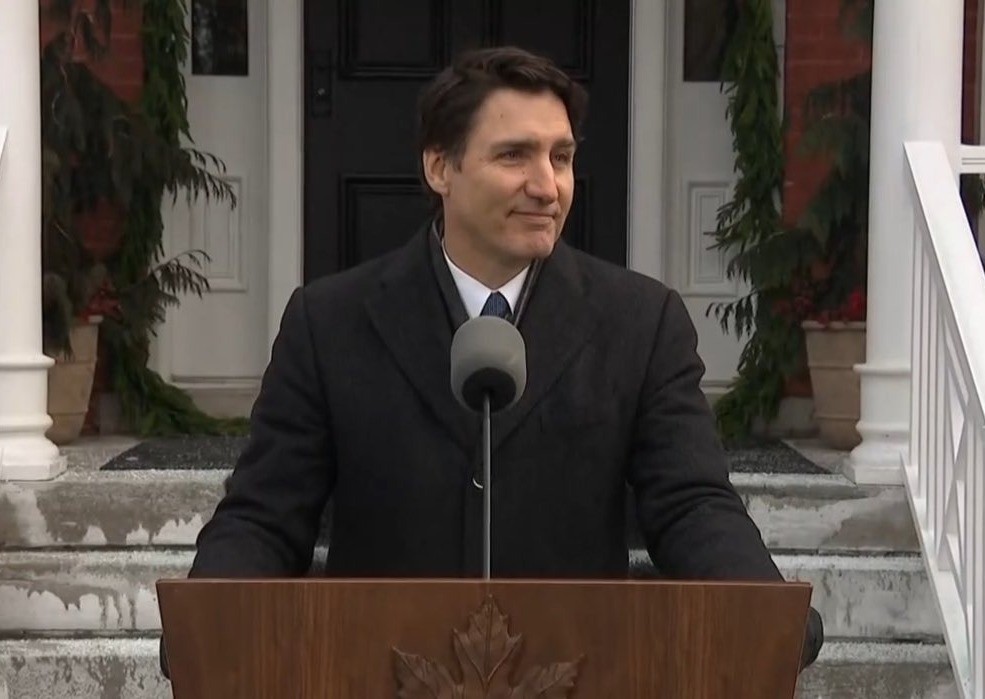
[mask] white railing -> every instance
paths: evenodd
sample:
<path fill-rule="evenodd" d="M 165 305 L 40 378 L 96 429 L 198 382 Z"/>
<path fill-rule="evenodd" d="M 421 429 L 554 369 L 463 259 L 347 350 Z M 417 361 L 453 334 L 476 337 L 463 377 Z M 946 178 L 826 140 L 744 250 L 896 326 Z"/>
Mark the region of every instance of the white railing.
<path fill-rule="evenodd" d="M 911 436 L 908 463 L 904 464 L 906 486 L 925 561 L 942 616 L 947 644 L 959 689 L 964 699 L 985 699 L 985 413 L 985 277 L 948 157 L 941 143 L 911 142 L 904 146 L 915 193 L 912 334 Z"/>

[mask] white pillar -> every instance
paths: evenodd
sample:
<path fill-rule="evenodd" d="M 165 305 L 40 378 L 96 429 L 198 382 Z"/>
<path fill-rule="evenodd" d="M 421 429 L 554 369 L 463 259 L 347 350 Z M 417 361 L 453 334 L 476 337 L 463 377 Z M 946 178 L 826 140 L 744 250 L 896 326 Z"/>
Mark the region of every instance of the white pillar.
<path fill-rule="evenodd" d="M 866 362 L 856 368 L 861 376 L 861 419 L 857 427 L 864 440 L 852 453 L 846 469 L 858 484 L 902 483 L 901 463 L 909 447 L 911 314 L 913 207 L 904 155 L 904 141 L 917 139 L 941 141 L 949 154 L 957 183 L 962 88 L 963 0 L 875 0 L 874 9 L 868 263 L 868 300 Z"/>
<path fill-rule="evenodd" d="M 53 478 L 64 470 L 64 458 L 44 434 L 52 422 L 47 413 L 47 369 L 54 362 L 42 354 L 41 297 L 41 215 L 39 6 L 37 0 L 14 0 L 3 3 L 0 13 L 0 74 L 3 78 L 0 94 L 0 129 L 6 136 L 0 158 L 0 480 L 40 480 Z"/>

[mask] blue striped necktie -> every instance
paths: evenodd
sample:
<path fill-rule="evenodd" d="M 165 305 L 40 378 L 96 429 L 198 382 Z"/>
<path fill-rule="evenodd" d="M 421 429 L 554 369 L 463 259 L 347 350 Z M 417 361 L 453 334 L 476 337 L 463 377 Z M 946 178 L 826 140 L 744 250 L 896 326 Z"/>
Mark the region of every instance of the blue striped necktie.
<path fill-rule="evenodd" d="M 485 316 L 490 315 L 502 318 L 507 319 L 511 311 L 509 303 L 505 297 L 499 292 L 493 292 L 488 297 L 481 311 L 480 315 Z"/>

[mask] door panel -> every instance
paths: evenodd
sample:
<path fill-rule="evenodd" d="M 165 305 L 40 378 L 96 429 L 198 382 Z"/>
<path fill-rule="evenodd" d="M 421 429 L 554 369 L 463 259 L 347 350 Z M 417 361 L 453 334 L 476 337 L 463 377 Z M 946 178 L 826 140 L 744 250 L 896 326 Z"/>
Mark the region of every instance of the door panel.
<path fill-rule="evenodd" d="M 189 206 L 183 196 L 178 196 L 174 208 L 166 201 L 164 213 L 167 223 L 166 249 L 171 256 L 192 249 L 204 250 L 211 258 L 202 271 L 210 281 L 211 291 L 201 298 L 191 295 L 183 297 L 178 308 L 170 310 L 162 336 L 169 344 L 170 365 L 165 372 L 175 382 L 185 387 L 228 385 L 255 386 L 267 360 L 267 255 L 268 245 L 266 107 L 266 0 L 248 1 L 248 73 L 244 75 L 193 75 L 190 64 L 184 67 L 190 127 L 197 148 L 217 155 L 228 166 L 224 175 L 239 201 L 234 209 L 228 203 L 199 200 Z"/>
<path fill-rule="evenodd" d="M 576 160 L 576 195 L 564 234 L 572 244 L 620 264 L 626 263 L 629 0 L 613 0 L 602 16 L 594 0 L 551 0 L 525 4 L 514 0 L 310 0 L 306 3 L 305 281 L 347 268 L 395 248 L 407 240 L 426 219 L 430 209 L 418 179 L 419 156 L 415 148 L 415 109 L 420 90 L 460 51 L 481 46 L 512 44 L 549 55 L 589 88 L 591 97 L 585 140 Z"/>
<path fill-rule="evenodd" d="M 744 342 L 724 334 L 714 316 L 705 316 L 710 303 L 735 300 L 743 290 L 726 276 L 727 258 L 722 251 L 712 249 L 718 209 L 730 199 L 734 182 L 732 138 L 725 111 L 727 100 L 721 89 L 719 79 L 720 48 L 729 30 L 724 20 L 736 0 L 671 0 L 668 6 L 667 144 L 668 262 L 665 278 L 668 284 L 680 292 L 698 332 L 698 351 L 707 367 L 703 386 L 708 394 L 721 394 L 734 377 Z"/>

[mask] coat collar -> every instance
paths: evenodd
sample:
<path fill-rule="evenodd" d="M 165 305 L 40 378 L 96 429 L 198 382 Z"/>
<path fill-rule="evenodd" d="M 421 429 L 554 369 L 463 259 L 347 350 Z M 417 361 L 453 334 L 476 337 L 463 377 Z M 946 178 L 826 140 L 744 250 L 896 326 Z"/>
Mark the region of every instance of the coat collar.
<path fill-rule="evenodd" d="M 429 410 L 470 457 L 476 454 L 481 436 L 479 417 L 459 405 L 453 395 L 450 382 L 450 348 L 454 330 L 464 319 L 465 314 L 449 271 L 438 267 L 432 259 L 429 227 L 421 231 L 393 257 L 380 276 L 379 288 L 367 298 L 366 308 L 374 326 L 401 370 Z M 527 387 L 519 402 L 507 411 L 495 416 L 493 423 L 493 450 L 503 443 L 547 393 L 597 327 L 600 313 L 589 294 L 590 285 L 581 273 L 573 251 L 560 240 L 553 253 L 544 263 L 519 326 L 527 351 Z"/>

